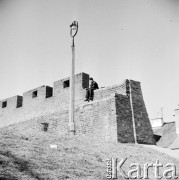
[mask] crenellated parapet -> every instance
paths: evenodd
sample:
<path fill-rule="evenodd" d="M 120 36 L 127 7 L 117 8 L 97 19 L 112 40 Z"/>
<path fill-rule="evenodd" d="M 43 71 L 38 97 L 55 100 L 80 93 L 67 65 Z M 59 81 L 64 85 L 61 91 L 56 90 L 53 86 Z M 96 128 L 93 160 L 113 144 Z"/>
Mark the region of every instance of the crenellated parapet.
<path fill-rule="evenodd" d="M 29 108 L 38 104 L 43 103 L 49 102 L 48 98 L 52 98 L 55 104 L 56 103 L 60 105 L 58 106 L 67 106 L 69 103 L 69 97 L 70 77 L 60 80 L 54 82 L 54 86 L 53 87 L 47 86 L 44 85 L 33 89 L 23 93 L 23 96 L 19 96 L 19 95 L 12 97 L 6 99 L 0 100 L 0 114 L 16 110 L 18 108 Z M 76 101 L 82 101 L 84 98 L 85 90 L 89 85 L 89 75 L 85 73 L 80 73 L 75 76 L 75 83 Z"/>

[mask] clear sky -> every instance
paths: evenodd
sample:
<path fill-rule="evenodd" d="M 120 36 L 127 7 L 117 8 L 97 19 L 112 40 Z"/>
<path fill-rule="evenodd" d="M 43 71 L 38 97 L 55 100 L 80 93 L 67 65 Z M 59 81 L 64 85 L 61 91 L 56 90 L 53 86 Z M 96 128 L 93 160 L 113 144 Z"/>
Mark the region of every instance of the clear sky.
<path fill-rule="evenodd" d="M 150 117 L 155 116 L 162 106 L 165 112 L 175 109 L 179 103 L 179 0 L 0 0 L 0 88 L 0 99 L 2 99 L 19 94 L 42 85 L 48 85 L 53 86 L 54 81 L 70 76 L 71 48 L 71 38 L 69 34 L 70 30 L 69 25 L 76 19 L 79 23 L 79 31 L 75 39 L 76 51 L 76 73 L 85 72 L 90 74 L 98 83 L 100 87 L 117 84 L 127 78 L 133 79 L 141 82 L 145 102 Z"/>

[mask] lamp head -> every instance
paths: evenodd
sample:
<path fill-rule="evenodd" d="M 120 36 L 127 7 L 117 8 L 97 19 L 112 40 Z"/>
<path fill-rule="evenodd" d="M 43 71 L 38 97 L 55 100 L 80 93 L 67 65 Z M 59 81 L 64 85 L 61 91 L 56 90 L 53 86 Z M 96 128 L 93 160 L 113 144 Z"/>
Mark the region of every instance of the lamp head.
<path fill-rule="evenodd" d="M 71 37 L 73 37 L 77 34 L 78 30 L 78 22 L 77 21 L 73 21 L 73 22 L 70 26 L 71 29 L 70 32 Z"/>

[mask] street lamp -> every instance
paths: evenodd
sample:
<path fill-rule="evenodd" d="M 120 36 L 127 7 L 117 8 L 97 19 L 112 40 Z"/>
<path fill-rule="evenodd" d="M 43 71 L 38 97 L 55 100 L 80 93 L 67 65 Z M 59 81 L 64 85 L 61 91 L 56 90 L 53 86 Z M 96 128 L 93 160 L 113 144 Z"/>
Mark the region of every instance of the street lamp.
<path fill-rule="evenodd" d="M 73 21 L 73 22 L 70 26 L 70 34 L 72 38 L 72 62 L 71 69 L 70 86 L 70 103 L 69 120 L 69 126 L 70 134 L 73 135 L 75 134 L 75 129 L 74 116 L 75 100 L 75 85 L 74 87 L 75 81 L 75 49 L 74 38 L 76 35 L 78 31 L 78 23 L 77 21 Z"/>

